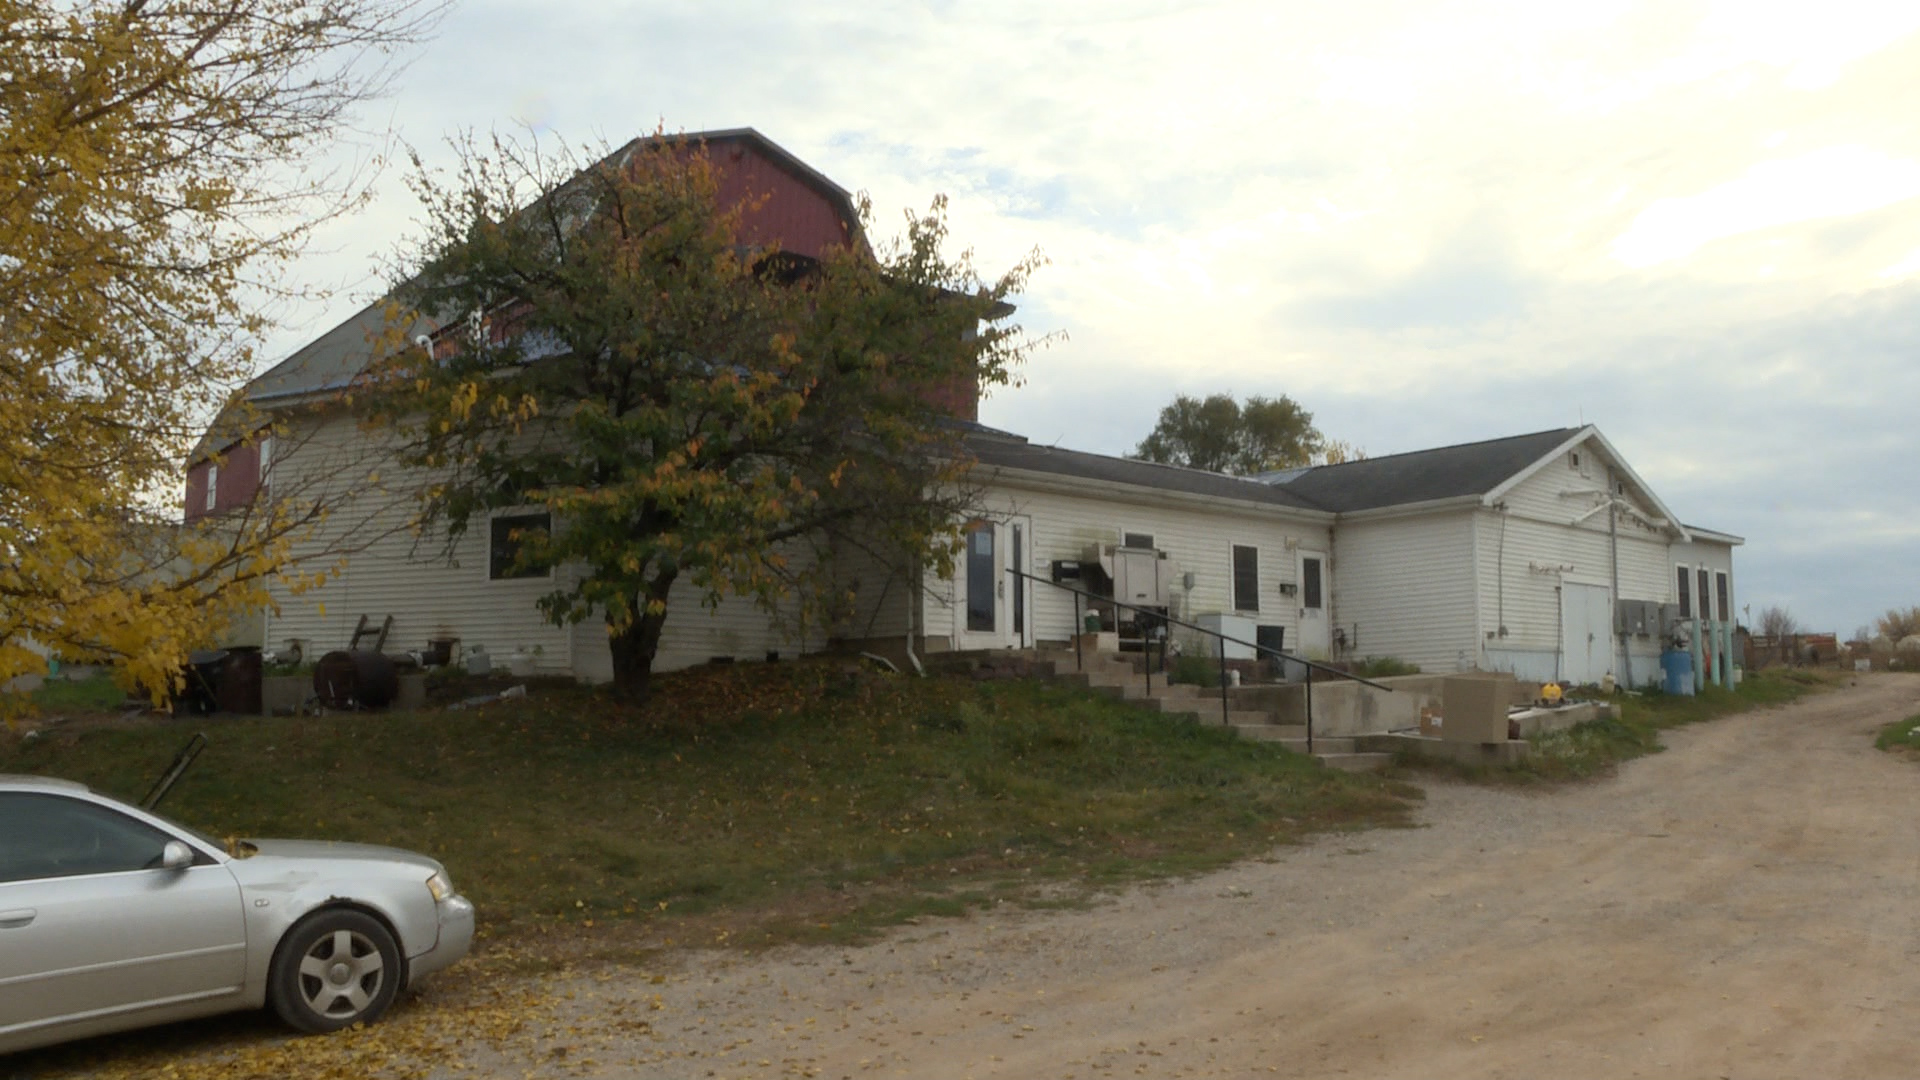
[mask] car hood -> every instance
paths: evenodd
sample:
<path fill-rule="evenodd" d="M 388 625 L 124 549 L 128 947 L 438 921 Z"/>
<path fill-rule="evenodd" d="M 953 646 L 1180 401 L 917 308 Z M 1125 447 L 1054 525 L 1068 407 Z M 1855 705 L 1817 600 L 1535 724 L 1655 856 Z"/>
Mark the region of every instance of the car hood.
<path fill-rule="evenodd" d="M 444 869 L 438 861 L 424 855 L 401 849 L 376 845 L 327 841 L 248 838 L 240 841 L 241 864 L 258 864 L 251 869 L 265 870 L 267 863 L 310 863 L 316 869 L 339 869 L 326 864 L 348 862 L 364 864 L 383 863 L 393 866 L 418 867 L 430 873 Z"/>

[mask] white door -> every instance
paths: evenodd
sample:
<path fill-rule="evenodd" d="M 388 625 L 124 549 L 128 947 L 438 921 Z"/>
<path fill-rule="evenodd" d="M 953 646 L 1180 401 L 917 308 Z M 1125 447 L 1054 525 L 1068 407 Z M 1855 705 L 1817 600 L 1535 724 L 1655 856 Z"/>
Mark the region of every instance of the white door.
<path fill-rule="evenodd" d="M 1330 592 L 1326 559 L 1323 552 L 1302 549 L 1297 554 L 1298 641 L 1289 648 L 1310 659 L 1327 659 L 1331 649 L 1331 633 L 1326 608 L 1326 599 Z"/>
<path fill-rule="evenodd" d="M 1605 586 L 1563 583 L 1561 591 L 1562 654 L 1560 679 L 1577 684 L 1597 684 L 1611 668 L 1612 643 L 1609 591 Z"/>
<path fill-rule="evenodd" d="M 1022 647 L 1033 643 L 1032 616 L 1033 582 L 1020 574 L 1031 572 L 1032 527 L 1030 518 L 1018 515 L 1002 519 L 979 519 L 969 524 L 965 533 L 965 545 L 956 577 L 955 636 L 961 649 L 989 649 Z"/>

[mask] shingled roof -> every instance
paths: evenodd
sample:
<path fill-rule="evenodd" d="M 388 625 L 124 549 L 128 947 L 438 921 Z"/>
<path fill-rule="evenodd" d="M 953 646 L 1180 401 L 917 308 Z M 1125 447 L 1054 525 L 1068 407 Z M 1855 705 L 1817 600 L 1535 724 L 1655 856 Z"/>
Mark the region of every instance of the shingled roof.
<path fill-rule="evenodd" d="M 1574 437 L 1585 429 L 1561 428 L 1541 432 L 1322 466 L 1270 476 L 1266 481 L 1303 499 L 1307 505 L 1342 513 L 1429 502 L 1451 498 L 1487 494 Z"/>
<path fill-rule="evenodd" d="M 1265 505 L 1308 510 L 1322 509 L 1286 488 L 1255 480 L 1202 470 L 1121 458 L 1031 443 L 1021 437 L 971 424 L 967 445 L 982 466 L 1042 473 Z"/>

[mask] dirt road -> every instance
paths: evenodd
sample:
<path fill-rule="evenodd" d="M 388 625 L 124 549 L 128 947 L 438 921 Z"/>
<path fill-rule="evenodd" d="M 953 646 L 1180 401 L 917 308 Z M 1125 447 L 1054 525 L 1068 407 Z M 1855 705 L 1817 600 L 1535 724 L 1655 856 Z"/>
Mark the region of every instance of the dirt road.
<path fill-rule="evenodd" d="M 1872 750 L 1877 725 L 1920 712 L 1920 679 L 1883 676 L 1794 705 L 1671 732 L 1668 752 L 1637 761 L 1606 781 L 1543 795 L 1432 784 L 1420 828 L 1334 837 L 1202 879 L 1136 891 L 1095 911 L 990 915 L 907 928 L 880 945 L 850 950 L 789 950 L 751 959 L 713 959 L 656 985 L 619 978 L 578 981 L 567 1010 L 576 1042 L 538 1071 L 570 1075 L 910 1077 L 1332 1076 L 1393 1077 L 1913 1077 L 1920 1069 L 1920 767 Z"/>

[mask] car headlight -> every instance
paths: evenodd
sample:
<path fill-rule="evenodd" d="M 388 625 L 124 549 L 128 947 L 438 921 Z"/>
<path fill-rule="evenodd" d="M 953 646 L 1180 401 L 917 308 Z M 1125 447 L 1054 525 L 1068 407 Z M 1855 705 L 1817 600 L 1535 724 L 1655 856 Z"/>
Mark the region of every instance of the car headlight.
<path fill-rule="evenodd" d="M 426 883 L 431 894 L 436 902 L 444 902 L 452 898 L 456 895 L 452 882 L 446 872 L 442 870 L 431 876 Z"/>

